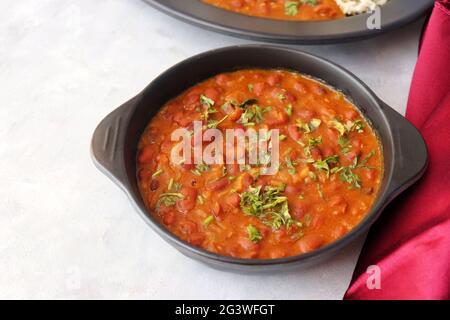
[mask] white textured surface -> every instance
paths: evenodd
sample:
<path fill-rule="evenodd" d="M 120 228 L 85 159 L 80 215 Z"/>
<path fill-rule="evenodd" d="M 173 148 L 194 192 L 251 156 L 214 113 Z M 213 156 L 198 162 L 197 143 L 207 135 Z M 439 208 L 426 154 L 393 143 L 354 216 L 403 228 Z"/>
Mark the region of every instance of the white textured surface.
<path fill-rule="evenodd" d="M 215 298 L 340 299 L 348 285 L 361 244 L 356 243 L 331 260 L 310 270 L 266 276 L 243 276 L 212 270 L 181 255 L 152 232 L 134 211 L 125 195 L 93 166 L 89 153 L 91 135 L 98 122 L 113 109 L 137 93 L 157 75 L 175 63 L 194 54 L 213 48 L 247 42 L 199 29 L 165 16 L 138 0 L 1 0 L 0 8 L 0 298 L 183 298 L 204 299 Z M 416 58 L 417 46 L 421 23 L 417 23 L 379 38 L 357 43 L 303 48 L 333 60 L 351 70 L 376 91 L 380 97 L 400 111 L 404 111 L 411 77 Z"/>

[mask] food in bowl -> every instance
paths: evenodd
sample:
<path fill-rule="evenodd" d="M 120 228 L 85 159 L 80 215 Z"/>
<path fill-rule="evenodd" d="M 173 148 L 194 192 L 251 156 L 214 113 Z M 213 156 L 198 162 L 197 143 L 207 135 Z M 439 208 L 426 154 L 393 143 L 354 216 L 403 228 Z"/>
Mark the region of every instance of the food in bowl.
<path fill-rule="evenodd" d="M 383 174 L 383 153 L 376 132 L 353 104 L 341 93 L 317 80 L 295 72 L 283 70 L 245 69 L 217 75 L 189 89 L 163 106 L 146 128 L 139 142 L 137 161 L 139 187 L 146 206 L 167 229 L 181 239 L 193 245 L 217 254 L 246 259 L 275 259 L 308 253 L 337 240 L 346 235 L 368 215 L 378 195 Z M 192 161 L 193 154 L 183 156 L 182 161 L 173 161 L 174 150 L 179 144 L 172 136 L 180 128 L 190 133 L 189 147 L 208 147 L 214 139 L 206 139 L 204 132 L 213 129 L 215 133 L 258 131 L 259 142 L 266 140 L 270 150 L 278 146 L 277 158 L 267 162 L 259 161 L 252 164 L 239 162 L 237 156 L 229 162 L 228 152 L 236 147 L 227 140 L 221 141 L 225 154 L 212 152 L 224 161 L 211 164 Z M 275 164 L 276 171 L 267 175 L 268 163 Z M 200 136 L 196 130 L 200 122 Z M 251 151 L 248 143 L 245 151 Z"/>
<path fill-rule="evenodd" d="M 296 0 L 293 1 L 289 0 L 201 0 L 207 3 L 223 9 L 246 15 L 272 19 L 305 21 L 312 20 L 326 20 L 339 19 L 347 16 L 359 14 L 374 10 L 376 6 L 380 6 L 385 4 L 388 0 Z"/>

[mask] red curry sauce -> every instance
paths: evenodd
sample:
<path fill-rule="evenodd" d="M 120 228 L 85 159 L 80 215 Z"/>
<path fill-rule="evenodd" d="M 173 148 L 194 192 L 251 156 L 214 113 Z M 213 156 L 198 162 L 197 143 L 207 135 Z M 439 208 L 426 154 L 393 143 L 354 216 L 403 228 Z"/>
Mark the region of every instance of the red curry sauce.
<path fill-rule="evenodd" d="M 138 175 L 142 196 L 149 209 L 172 233 L 191 244 L 219 254 L 242 258 L 279 258 L 306 253 L 339 239 L 355 227 L 369 212 L 377 196 L 383 174 L 383 158 L 380 144 L 374 131 L 354 106 L 340 93 L 317 81 L 297 73 L 280 70 L 264 70 L 254 69 L 221 74 L 191 88 L 165 105 L 149 124 L 139 142 Z M 280 164 L 278 173 L 272 176 L 262 175 L 259 166 L 174 164 L 170 161 L 170 153 L 176 142 L 171 142 L 171 132 L 180 127 L 191 128 L 195 119 L 220 130 L 251 127 L 257 129 L 280 129 Z"/>
<path fill-rule="evenodd" d="M 334 0 L 302 0 L 298 1 L 282 0 L 201 0 L 207 3 L 223 9 L 246 15 L 272 19 L 305 21 L 310 20 L 329 20 L 343 18 L 345 15 Z"/>

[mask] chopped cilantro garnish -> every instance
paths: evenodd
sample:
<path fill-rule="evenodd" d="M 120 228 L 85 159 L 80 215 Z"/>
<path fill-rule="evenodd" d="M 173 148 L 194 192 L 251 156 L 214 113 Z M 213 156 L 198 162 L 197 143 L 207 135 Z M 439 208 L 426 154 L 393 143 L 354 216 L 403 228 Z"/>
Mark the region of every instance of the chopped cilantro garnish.
<path fill-rule="evenodd" d="M 210 223 L 212 223 L 214 220 L 215 219 L 213 215 L 212 215 L 208 216 L 208 217 L 204 219 L 203 224 L 206 227 L 208 227 Z"/>
<path fill-rule="evenodd" d="M 197 164 L 195 168 L 196 169 L 191 170 L 191 173 L 195 174 L 193 175 L 201 176 L 202 173 L 210 170 L 210 166 L 205 164 Z"/>
<path fill-rule="evenodd" d="M 285 161 L 286 159 L 286 163 L 288 170 L 289 174 L 294 175 L 296 172 L 295 165 L 294 161 L 293 163 L 289 156 L 286 156 Z"/>
<path fill-rule="evenodd" d="M 282 195 L 286 186 L 284 185 L 276 187 L 267 185 L 263 191 L 261 186 L 255 187 L 251 187 L 245 192 L 241 193 L 240 207 L 246 215 L 254 216 L 262 220 L 266 224 L 277 230 L 282 226 L 288 227 L 294 224 L 295 222 L 290 215 L 288 205 L 287 197 Z"/>
<path fill-rule="evenodd" d="M 258 230 L 257 228 L 250 224 L 250 225 L 247 226 L 247 232 L 249 240 L 256 243 L 256 242 L 260 242 L 258 241 L 262 240 L 262 236 Z"/>
<path fill-rule="evenodd" d="M 292 116 L 293 110 L 293 108 L 291 104 L 289 104 L 286 108 L 285 110 L 287 115 L 290 116 Z"/>
<path fill-rule="evenodd" d="M 184 195 L 180 193 L 173 193 L 167 192 L 169 193 L 165 193 L 161 194 L 157 203 L 156 206 L 157 211 L 159 211 L 160 206 L 163 205 L 167 207 L 171 207 L 175 205 L 177 201 L 183 199 L 184 197 Z"/>
<path fill-rule="evenodd" d="M 328 177 L 331 171 L 330 169 L 330 165 L 333 164 L 338 163 L 338 156 L 336 155 L 325 158 L 324 160 L 318 160 L 312 165 L 317 169 L 326 172 L 327 176 Z"/>
<path fill-rule="evenodd" d="M 298 14 L 298 10 L 299 2 L 297 1 L 286 1 L 285 4 L 285 14 L 289 16 L 294 16 Z"/>
<path fill-rule="evenodd" d="M 157 177 L 164 172 L 163 171 L 163 170 L 159 168 L 152 174 L 152 178 L 156 178 Z"/>
<path fill-rule="evenodd" d="M 217 120 L 210 120 L 206 126 L 207 129 L 215 129 L 229 117 L 229 115 L 227 115 L 222 118 L 223 119 Z"/>
<path fill-rule="evenodd" d="M 209 107 L 215 106 L 213 105 L 215 104 L 214 100 L 211 99 L 204 95 L 200 95 L 200 103 Z"/>

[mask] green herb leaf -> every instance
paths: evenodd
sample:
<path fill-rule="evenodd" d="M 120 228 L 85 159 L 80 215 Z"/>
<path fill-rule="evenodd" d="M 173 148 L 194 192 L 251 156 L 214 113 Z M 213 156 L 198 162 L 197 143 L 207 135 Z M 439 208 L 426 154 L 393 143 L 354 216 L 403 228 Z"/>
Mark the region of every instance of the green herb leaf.
<path fill-rule="evenodd" d="M 285 4 L 285 14 L 289 16 L 294 16 L 298 14 L 298 10 L 299 2 L 297 1 L 286 1 Z"/>
<path fill-rule="evenodd" d="M 250 225 L 247 226 L 247 231 L 249 240 L 255 243 L 256 243 L 262 240 L 262 236 L 260 233 L 257 228 L 250 224 Z"/>
<path fill-rule="evenodd" d="M 152 178 L 156 178 L 157 177 L 162 173 L 163 173 L 163 170 L 158 168 L 157 171 L 156 171 L 152 174 Z"/>
<path fill-rule="evenodd" d="M 215 129 L 229 117 L 229 115 L 226 115 L 226 116 L 219 120 L 210 120 L 206 126 L 207 129 Z"/>
<path fill-rule="evenodd" d="M 212 223 L 214 220 L 215 219 L 213 215 L 212 215 L 208 216 L 208 217 L 204 219 L 203 224 L 206 227 L 208 227 L 210 223 Z"/>
<path fill-rule="evenodd" d="M 285 156 L 287 157 L 285 159 L 288 170 L 288 173 L 292 175 L 294 175 L 296 172 L 295 166 L 294 168 L 295 163 L 293 163 L 289 156 Z"/>
<path fill-rule="evenodd" d="M 180 193 L 172 193 L 168 192 L 170 193 L 165 193 L 161 194 L 158 201 L 156 206 L 156 210 L 159 211 L 160 206 L 163 205 L 167 207 L 170 207 L 175 206 L 176 202 L 179 200 L 180 200 L 184 199 L 184 195 Z"/>
<path fill-rule="evenodd" d="M 344 125 L 339 121 L 336 119 L 332 119 L 328 124 L 330 127 L 335 129 L 339 132 L 340 136 L 342 136 L 346 133 L 346 129 Z"/>
<path fill-rule="evenodd" d="M 291 104 L 289 104 L 286 108 L 285 110 L 287 115 L 290 117 L 291 117 L 293 112 L 293 108 Z"/>
<path fill-rule="evenodd" d="M 211 99 L 204 95 L 200 95 L 200 103 L 209 107 L 215 106 L 213 105 L 215 104 L 214 100 Z"/>
<path fill-rule="evenodd" d="M 336 155 L 325 158 L 324 160 L 318 160 L 312 165 L 318 170 L 320 170 L 326 172 L 327 176 L 328 177 L 329 177 L 330 171 L 330 164 L 333 164 L 338 163 L 338 156 Z"/>
<path fill-rule="evenodd" d="M 245 192 L 241 193 L 240 207 L 246 215 L 254 216 L 262 220 L 266 224 L 277 230 L 282 226 L 288 227 L 294 224 L 295 222 L 290 215 L 288 205 L 287 197 L 282 195 L 286 186 L 282 185 L 277 187 L 271 186 L 266 186 L 263 192 L 261 186 L 255 187 L 251 187 Z"/>

